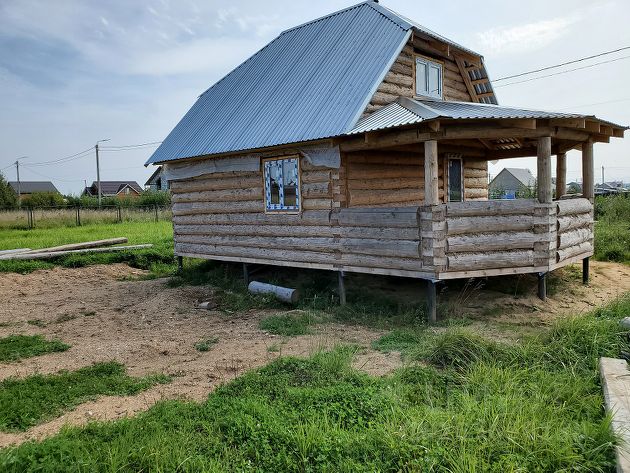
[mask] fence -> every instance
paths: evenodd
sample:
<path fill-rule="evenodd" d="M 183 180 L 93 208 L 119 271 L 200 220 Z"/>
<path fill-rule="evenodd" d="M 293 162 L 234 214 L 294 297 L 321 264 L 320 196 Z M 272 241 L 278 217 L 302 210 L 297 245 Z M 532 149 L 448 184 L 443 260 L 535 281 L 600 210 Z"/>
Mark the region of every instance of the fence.
<path fill-rule="evenodd" d="M 110 206 L 103 206 L 99 208 L 73 207 L 53 207 L 13 209 L 0 209 L 0 228 L 12 229 L 50 228 L 68 226 L 77 226 L 101 223 L 118 223 L 130 221 L 147 222 L 170 221 L 172 217 L 170 206 L 151 205 L 153 206 L 128 207 Z"/>

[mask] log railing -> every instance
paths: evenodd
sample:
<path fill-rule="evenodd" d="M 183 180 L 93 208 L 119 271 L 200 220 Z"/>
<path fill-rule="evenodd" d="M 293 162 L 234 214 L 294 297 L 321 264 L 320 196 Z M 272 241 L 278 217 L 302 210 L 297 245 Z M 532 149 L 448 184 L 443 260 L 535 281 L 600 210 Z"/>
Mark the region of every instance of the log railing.
<path fill-rule="evenodd" d="M 594 247 L 594 240 L 593 223 L 594 225 L 593 205 L 588 199 L 582 198 L 562 200 L 557 202 L 557 247 L 555 263 L 560 263 L 569 259 L 583 255 L 592 255 Z"/>

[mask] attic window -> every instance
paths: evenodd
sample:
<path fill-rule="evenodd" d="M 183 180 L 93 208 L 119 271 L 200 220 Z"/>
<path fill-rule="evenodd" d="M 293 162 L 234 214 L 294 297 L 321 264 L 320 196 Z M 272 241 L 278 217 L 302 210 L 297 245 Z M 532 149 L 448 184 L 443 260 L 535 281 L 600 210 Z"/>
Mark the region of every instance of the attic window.
<path fill-rule="evenodd" d="M 416 95 L 433 98 L 442 99 L 442 64 L 435 62 L 423 57 L 416 57 Z"/>
<path fill-rule="evenodd" d="M 299 164 L 298 157 L 291 157 L 287 158 L 275 158 L 264 161 L 265 204 L 266 211 L 299 211 L 300 207 L 299 172 L 298 168 Z"/>

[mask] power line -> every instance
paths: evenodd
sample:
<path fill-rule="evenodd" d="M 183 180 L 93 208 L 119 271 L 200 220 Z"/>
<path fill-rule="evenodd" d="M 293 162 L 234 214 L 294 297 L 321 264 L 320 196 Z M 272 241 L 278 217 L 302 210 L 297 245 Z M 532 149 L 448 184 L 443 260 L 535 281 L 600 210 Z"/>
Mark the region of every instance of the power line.
<path fill-rule="evenodd" d="M 518 81 L 512 82 L 505 84 L 500 84 L 493 87 L 495 88 L 500 88 L 523 83 L 537 80 L 550 77 L 564 74 L 605 64 L 627 59 L 630 58 L 630 56 L 626 56 L 614 59 L 600 62 L 589 65 L 558 72 L 550 74 L 544 75 Z"/>
<path fill-rule="evenodd" d="M 78 182 L 82 182 L 84 180 L 82 179 L 68 180 L 66 179 L 56 178 L 45 175 L 34 170 L 29 168 L 28 166 L 23 165 L 21 166 L 26 168 L 31 172 L 41 177 L 51 180 L 70 183 Z"/>
<path fill-rule="evenodd" d="M 497 82 L 505 80 L 519 77 L 560 67 L 580 62 L 607 55 L 626 50 L 630 49 L 630 46 L 629 46 L 609 51 L 604 52 L 590 56 L 554 65 L 530 71 L 516 74 L 499 78 L 492 81 Z"/>
<path fill-rule="evenodd" d="M 132 149 L 144 147 L 146 147 L 158 145 L 162 143 L 161 141 L 155 141 L 157 142 L 152 142 L 137 144 L 129 145 L 111 146 L 101 147 L 101 149 L 115 150 Z"/>
<path fill-rule="evenodd" d="M 33 163 L 29 163 L 29 165 L 34 166 L 44 166 L 54 164 L 59 164 L 64 162 L 68 162 L 82 157 L 92 151 L 93 147 L 91 147 L 75 154 L 49 161 L 37 162 Z"/>
<path fill-rule="evenodd" d="M 577 105 L 569 107 L 562 108 L 556 109 L 559 111 L 573 109 L 584 107 L 600 105 L 630 101 L 630 98 L 625 98 L 621 99 L 611 100 L 607 101 L 594 103 Z"/>

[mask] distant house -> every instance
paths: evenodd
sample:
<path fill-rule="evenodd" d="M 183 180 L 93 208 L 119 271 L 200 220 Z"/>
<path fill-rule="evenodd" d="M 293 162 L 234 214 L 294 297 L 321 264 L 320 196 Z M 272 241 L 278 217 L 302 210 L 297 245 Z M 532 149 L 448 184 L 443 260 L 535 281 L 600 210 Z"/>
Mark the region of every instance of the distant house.
<path fill-rule="evenodd" d="M 521 195 L 526 191 L 532 190 L 536 184 L 536 180 L 529 169 L 521 168 L 505 168 L 489 183 L 489 195 L 495 198 L 502 198 L 513 199 Z"/>
<path fill-rule="evenodd" d="M 573 181 L 567 184 L 567 194 L 581 194 L 582 192 L 582 184 L 575 181 Z"/>
<path fill-rule="evenodd" d="M 101 181 L 101 193 L 102 197 L 136 197 L 140 195 L 143 190 L 139 184 L 135 181 Z M 92 196 L 98 196 L 98 185 L 96 181 L 91 184 L 92 185 L 84 189 L 83 195 Z"/>
<path fill-rule="evenodd" d="M 164 177 L 162 166 L 159 166 L 149 178 L 145 183 L 145 189 L 156 191 L 165 191 L 169 189 L 168 182 Z"/>
<path fill-rule="evenodd" d="M 34 193 L 55 193 L 59 194 L 59 192 L 52 182 L 48 181 L 20 181 L 19 186 L 17 181 L 10 181 L 9 185 L 16 195 L 18 195 L 18 189 L 19 193 L 22 197 L 27 197 Z"/>
<path fill-rule="evenodd" d="M 607 195 L 625 193 L 629 191 L 624 187 L 623 181 L 610 181 L 595 185 L 595 195 Z"/>

